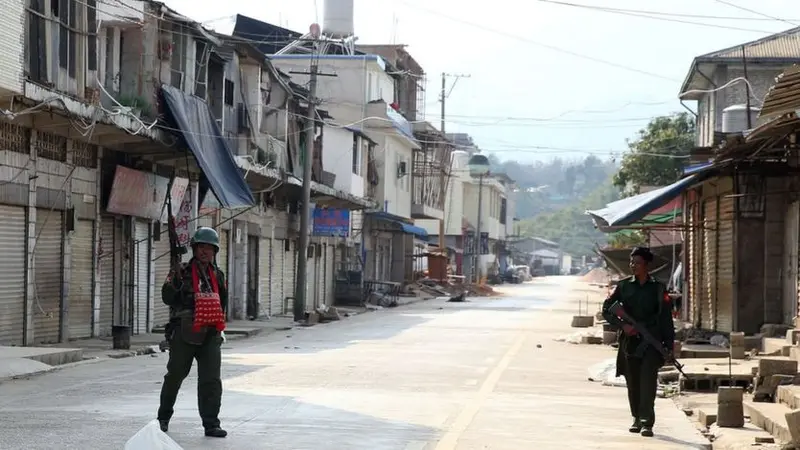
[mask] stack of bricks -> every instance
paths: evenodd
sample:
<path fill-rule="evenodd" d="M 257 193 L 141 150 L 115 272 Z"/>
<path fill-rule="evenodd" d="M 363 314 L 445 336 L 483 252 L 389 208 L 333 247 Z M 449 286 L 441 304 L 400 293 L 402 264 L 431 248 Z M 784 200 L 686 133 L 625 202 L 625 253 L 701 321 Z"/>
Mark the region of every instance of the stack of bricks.
<path fill-rule="evenodd" d="M 718 391 L 718 403 L 717 418 L 716 422 L 719 427 L 736 428 L 740 428 L 744 426 L 744 421 L 743 398 L 744 389 L 740 387 L 720 387 Z"/>
<path fill-rule="evenodd" d="M 744 332 L 731 332 L 730 335 L 730 357 L 733 359 L 745 359 L 746 352 L 745 337 Z"/>

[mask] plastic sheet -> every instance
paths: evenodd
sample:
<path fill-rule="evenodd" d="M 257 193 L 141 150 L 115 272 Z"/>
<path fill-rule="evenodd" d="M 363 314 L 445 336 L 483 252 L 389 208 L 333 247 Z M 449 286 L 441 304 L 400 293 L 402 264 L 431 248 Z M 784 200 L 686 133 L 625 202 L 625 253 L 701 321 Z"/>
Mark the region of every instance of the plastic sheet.
<path fill-rule="evenodd" d="M 125 445 L 124 450 L 182 450 L 184 449 L 165 433 L 161 431 L 159 424 L 157 420 L 153 420 L 135 434 Z"/>
<path fill-rule="evenodd" d="M 611 358 L 591 366 L 588 368 L 589 376 L 589 381 L 600 382 L 605 386 L 624 387 L 627 385 L 624 377 L 616 377 L 616 358 Z"/>

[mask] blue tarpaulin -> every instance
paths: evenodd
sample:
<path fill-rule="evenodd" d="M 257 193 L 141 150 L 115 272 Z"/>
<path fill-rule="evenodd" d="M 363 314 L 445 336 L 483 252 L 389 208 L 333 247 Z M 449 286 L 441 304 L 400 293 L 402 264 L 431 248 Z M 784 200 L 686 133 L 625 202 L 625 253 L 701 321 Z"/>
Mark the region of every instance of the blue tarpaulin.
<path fill-rule="evenodd" d="M 198 97 L 187 94 L 174 86 L 163 85 L 161 91 L 166 107 L 168 119 L 180 130 L 185 143 L 193 153 L 203 174 L 202 185 L 206 182 L 221 204 L 227 208 L 237 208 L 253 206 L 255 203 L 253 195 L 233 157 L 231 149 L 223 136 L 207 103 Z"/>
<path fill-rule="evenodd" d="M 423 240 L 428 240 L 428 234 L 425 229 L 405 222 L 398 216 L 386 212 L 382 212 L 373 212 L 367 213 L 367 215 L 393 224 L 399 226 L 401 230 L 405 233 L 414 235 Z"/>
<path fill-rule="evenodd" d="M 670 185 L 648 192 L 610 203 L 603 209 L 585 212 L 590 215 L 598 228 L 606 228 L 626 226 L 633 224 L 646 216 L 652 211 L 668 203 L 681 194 L 692 185 L 701 182 L 712 173 L 707 171 L 697 172 Z"/>

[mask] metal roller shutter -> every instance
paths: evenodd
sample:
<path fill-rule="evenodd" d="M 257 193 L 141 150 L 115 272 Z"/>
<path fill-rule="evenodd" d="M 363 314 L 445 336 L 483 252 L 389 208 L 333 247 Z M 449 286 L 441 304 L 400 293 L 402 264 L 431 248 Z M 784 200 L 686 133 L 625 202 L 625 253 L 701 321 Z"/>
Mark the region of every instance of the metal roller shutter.
<path fill-rule="evenodd" d="M 292 314 L 292 305 L 290 301 L 287 305 L 286 301 L 287 297 L 294 297 L 296 264 L 296 246 L 294 241 L 288 239 L 288 246 L 289 250 L 284 252 L 284 269 L 283 292 L 284 312 L 286 314 Z M 288 247 L 284 247 L 285 250 Z"/>
<path fill-rule="evenodd" d="M 309 244 L 310 251 L 312 252 L 312 257 L 307 259 L 308 253 L 305 255 L 298 255 L 298 257 L 306 257 L 306 279 L 305 302 L 306 311 L 313 311 L 316 305 L 316 273 L 317 275 L 316 266 L 316 251 L 318 251 L 318 247 L 314 244 Z"/>
<path fill-rule="evenodd" d="M 324 303 L 329 306 L 333 306 L 334 302 L 335 268 L 335 262 L 336 246 L 330 245 L 326 247 L 326 259 L 325 298 Z"/>
<path fill-rule="evenodd" d="M 70 339 L 88 338 L 92 336 L 93 314 L 93 297 L 94 279 L 93 260 L 94 238 L 94 221 L 86 220 L 78 220 L 74 231 L 71 237 L 71 251 L 70 280 L 68 300 L 68 307 L 69 335 Z"/>
<path fill-rule="evenodd" d="M 699 256 L 701 252 L 699 234 L 700 234 L 699 223 L 699 211 L 698 204 L 695 203 L 689 206 L 688 223 L 689 227 L 687 232 L 688 244 L 688 266 L 684 269 L 687 276 L 687 291 L 684 295 L 683 308 L 688 310 L 690 324 L 699 325 L 697 321 L 699 315 L 698 306 L 701 299 L 702 290 L 698 289 L 699 281 L 698 273 L 701 268 Z"/>
<path fill-rule="evenodd" d="M 154 285 L 155 295 L 153 299 L 153 309 L 154 327 L 160 327 L 168 324 L 170 313 L 170 308 L 161 301 L 161 287 L 165 282 L 170 270 L 170 247 L 169 238 L 167 233 L 163 233 L 158 241 L 153 241 L 153 257 Z M 188 260 L 185 254 L 183 260 Z M 166 229 L 162 226 L 162 230 Z"/>
<path fill-rule="evenodd" d="M 228 238 L 229 234 L 227 230 L 219 230 L 220 245 L 220 249 L 217 255 L 216 260 L 218 268 L 224 272 L 226 279 L 229 279 L 228 262 L 228 248 L 229 240 Z"/>
<path fill-rule="evenodd" d="M 704 205 L 704 255 L 705 269 L 703 272 L 703 288 L 706 292 L 701 311 L 702 328 L 709 330 L 715 330 L 716 320 L 715 314 L 716 292 L 717 242 L 717 198 L 710 198 L 705 200 Z"/>
<path fill-rule="evenodd" d="M 113 323 L 115 288 L 115 264 L 116 254 L 121 251 L 115 243 L 115 219 L 109 215 L 101 217 L 100 233 L 99 254 L 98 262 L 100 279 L 99 284 L 100 297 L 99 303 L 100 312 L 99 329 L 100 336 L 110 336 Z"/>
<path fill-rule="evenodd" d="M 0 205 L 0 214 L 2 218 L 0 222 L 0 244 L 3 250 L 3 256 L 0 260 L 0 345 L 9 346 L 18 346 L 24 343 L 25 306 L 26 230 L 26 208 Z"/>
<path fill-rule="evenodd" d="M 284 241 L 273 239 L 270 249 L 270 280 L 271 285 L 270 298 L 270 315 L 280 315 L 285 314 L 283 303 L 283 296 L 284 270 L 283 266 L 284 262 Z"/>
<path fill-rule="evenodd" d="M 717 331 L 731 332 L 733 328 L 733 291 L 734 269 L 733 233 L 734 225 L 734 197 L 724 197 L 733 193 L 730 192 L 719 197 L 719 215 L 717 239 L 718 260 L 717 267 L 717 297 L 716 301 Z"/>
<path fill-rule="evenodd" d="M 63 223 L 63 215 L 61 211 L 42 209 L 36 209 L 36 225 L 35 232 L 38 237 L 34 251 L 35 282 L 34 287 L 34 342 L 38 344 L 43 343 L 56 343 L 60 341 L 62 287 L 63 273 L 63 241 L 62 237 Z"/>
<path fill-rule="evenodd" d="M 149 224 L 145 222 L 136 220 L 135 225 L 134 237 L 135 243 L 135 257 L 134 266 L 135 282 L 133 305 L 134 310 L 133 327 L 133 334 L 143 334 L 151 332 L 148 322 L 151 318 L 151 311 L 149 299 L 149 265 L 150 261 L 149 250 L 150 246 L 149 231 Z"/>
<path fill-rule="evenodd" d="M 270 316 L 273 314 L 271 310 L 271 279 L 270 281 L 271 272 L 270 268 L 271 240 L 262 238 L 260 240 L 260 248 L 258 253 L 259 259 L 259 267 L 258 271 L 259 281 L 258 299 L 259 303 L 259 314 L 263 316 L 266 315 Z"/>

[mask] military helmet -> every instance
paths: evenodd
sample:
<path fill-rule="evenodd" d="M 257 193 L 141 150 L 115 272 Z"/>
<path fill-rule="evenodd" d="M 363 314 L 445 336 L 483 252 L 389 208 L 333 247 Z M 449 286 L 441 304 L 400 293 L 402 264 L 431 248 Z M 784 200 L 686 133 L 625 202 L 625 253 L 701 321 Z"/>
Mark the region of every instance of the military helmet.
<path fill-rule="evenodd" d="M 212 228 L 206 227 L 198 227 L 194 235 L 191 240 L 191 246 L 193 247 L 198 244 L 208 244 L 214 246 L 217 251 L 219 251 L 219 236 L 216 230 Z"/>

